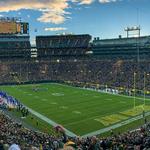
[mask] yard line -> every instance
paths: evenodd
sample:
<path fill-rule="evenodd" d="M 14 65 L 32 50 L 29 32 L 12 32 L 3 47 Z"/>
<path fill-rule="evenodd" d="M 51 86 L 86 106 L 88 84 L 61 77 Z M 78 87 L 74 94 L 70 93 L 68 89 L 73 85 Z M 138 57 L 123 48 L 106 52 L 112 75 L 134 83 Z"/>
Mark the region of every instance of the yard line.
<path fill-rule="evenodd" d="M 126 125 L 130 123 L 143 118 L 143 115 L 139 115 L 139 116 L 134 117 L 130 119 L 124 121 L 120 123 L 118 123 L 109 127 L 104 128 L 90 133 L 84 135 L 81 137 L 89 137 L 97 135 L 110 131 L 110 130 L 118 128 L 124 125 Z M 150 114 L 150 112 L 148 112 L 144 114 L 146 115 L 144 116 L 149 116 Z"/>
<path fill-rule="evenodd" d="M 68 109 L 68 107 L 66 106 L 61 106 L 58 108 L 63 109 Z"/>
<path fill-rule="evenodd" d="M 51 102 L 52 105 L 57 105 L 57 103 L 55 102 Z"/>
<path fill-rule="evenodd" d="M 81 114 L 81 112 L 79 111 L 72 111 L 72 113 L 77 114 Z"/>
<path fill-rule="evenodd" d="M 40 99 L 43 101 L 47 101 L 47 99 Z"/>
<path fill-rule="evenodd" d="M 41 114 L 26 106 L 25 106 L 29 111 L 30 112 L 36 116 L 37 117 L 51 125 L 55 127 L 55 126 L 59 125 L 57 123 L 52 120 Z M 66 135 L 67 135 L 71 137 L 75 137 L 77 135 L 67 129 L 63 127 L 65 131 Z"/>

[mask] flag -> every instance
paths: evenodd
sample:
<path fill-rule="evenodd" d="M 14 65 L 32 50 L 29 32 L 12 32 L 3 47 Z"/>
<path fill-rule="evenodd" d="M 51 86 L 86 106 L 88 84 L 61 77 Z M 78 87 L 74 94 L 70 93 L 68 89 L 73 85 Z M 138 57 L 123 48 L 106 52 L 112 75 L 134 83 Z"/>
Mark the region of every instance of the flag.
<path fill-rule="evenodd" d="M 0 105 L 3 105 L 4 103 L 4 101 L 2 97 L 0 97 Z"/>
<path fill-rule="evenodd" d="M 8 95 L 6 92 L 0 91 L 0 103 L 1 105 L 4 104 L 9 108 L 17 108 L 20 104 L 21 106 L 20 102 L 13 97 Z"/>
<path fill-rule="evenodd" d="M 77 146 L 76 145 L 74 142 L 70 141 L 68 141 L 68 142 L 64 144 L 64 149 L 69 150 L 75 150 L 73 149 Z"/>

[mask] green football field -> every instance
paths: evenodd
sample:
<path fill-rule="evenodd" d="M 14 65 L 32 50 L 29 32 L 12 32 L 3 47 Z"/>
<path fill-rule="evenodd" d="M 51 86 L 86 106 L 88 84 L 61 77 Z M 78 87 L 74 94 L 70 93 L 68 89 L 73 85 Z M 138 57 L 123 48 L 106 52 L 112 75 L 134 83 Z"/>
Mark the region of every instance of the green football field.
<path fill-rule="evenodd" d="M 60 124 L 70 131 L 78 135 L 84 135 L 107 127 L 131 118 L 140 114 L 143 112 L 143 98 L 136 98 L 136 106 L 133 110 L 134 98 L 103 93 L 95 91 L 87 90 L 69 86 L 57 84 L 47 83 L 46 84 L 22 85 L 4 86 L 0 86 L 0 90 L 6 91 L 9 95 L 13 96 L 19 100 L 25 105 L 37 112 L 43 115 L 59 124 Z M 146 111 L 150 111 L 150 102 L 147 98 L 146 102 L 146 106 L 144 108 Z"/>

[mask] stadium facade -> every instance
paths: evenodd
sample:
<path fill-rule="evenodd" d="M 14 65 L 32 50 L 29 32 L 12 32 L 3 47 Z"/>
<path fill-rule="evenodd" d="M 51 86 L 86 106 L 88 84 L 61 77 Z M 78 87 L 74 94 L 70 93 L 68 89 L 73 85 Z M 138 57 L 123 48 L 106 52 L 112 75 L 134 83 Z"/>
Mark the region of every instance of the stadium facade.
<path fill-rule="evenodd" d="M 139 55 L 140 58 L 138 59 L 149 59 L 150 57 L 150 36 L 136 37 L 123 38 L 120 36 L 119 38 L 113 39 L 104 39 L 94 38 L 93 42 L 92 43 L 92 47 L 93 53 L 94 55 L 99 57 L 102 58 L 110 59 L 114 58 L 119 59 L 137 59 L 137 55 Z"/>
<path fill-rule="evenodd" d="M 36 43 L 38 55 L 39 58 L 44 57 L 61 56 L 84 56 L 88 53 L 89 49 L 89 42 L 91 39 L 91 37 L 92 36 L 84 34 L 86 35 L 73 35 L 49 36 L 37 36 L 36 39 Z"/>
<path fill-rule="evenodd" d="M 9 35 L 3 36 L 5 35 L 0 35 L 0 58 L 3 59 L 12 59 L 12 58 L 16 59 L 20 58 L 18 59 L 25 59 L 30 58 L 31 53 L 30 51 L 31 47 L 30 43 L 29 36 L 15 35 Z"/>
<path fill-rule="evenodd" d="M 31 53 L 30 50 L 31 49 L 29 33 L 29 24 L 25 22 L 22 22 L 16 18 L 1 18 L 0 21 L 0 59 L 20 59 L 25 59 L 30 58 Z"/>

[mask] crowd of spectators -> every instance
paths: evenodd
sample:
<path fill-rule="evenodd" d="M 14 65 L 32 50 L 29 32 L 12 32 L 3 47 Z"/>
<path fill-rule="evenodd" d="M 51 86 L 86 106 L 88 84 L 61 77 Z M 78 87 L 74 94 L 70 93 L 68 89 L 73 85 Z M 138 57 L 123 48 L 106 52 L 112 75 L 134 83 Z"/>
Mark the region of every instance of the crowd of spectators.
<path fill-rule="evenodd" d="M 12 145 L 15 144 L 19 146 L 19 149 L 13 149 L 11 150 L 18 150 L 20 149 L 25 150 L 33 150 L 40 149 L 40 147 L 43 147 L 43 150 L 55 150 L 62 147 L 63 146 L 62 144 L 64 139 L 62 138 L 65 136 L 55 137 L 55 136 L 42 133 L 35 132 L 23 127 L 22 124 L 14 122 L 12 119 L 7 116 L 3 115 L 5 114 L 0 114 L 0 150 L 7 149 Z"/>
<path fill-rule="evenodd" d="M 112 132 L 110 132 L 110 136 L 106 138 L 98 137 L 94 136 L 85 138 L 79 137 L 66 137 L 65 133 L 57 135 L 48 134 L 35 132 L 24 127 L 20 124 L 15 122 L 10 118 L 4 114 L 0 113 L 0 150 L 54 150 L 67 149 L 71 150 L 75 149 L 80 150 L 149 150 L 150 148 L 150 124 L 146 124 L 142 127 L 136 130 L 128 132 L 121 134 L 115 134 Z"/>
<path fill-rule="evenodd" d="M 4 62 L 0 62 L 0 84 L 7 83 L 16 82 L 20 81 L 21 82 L 25 82 L 29 81 L 33 82 L 38 81 L 69 81 L 74 82 L 93 83 L 103 85 L 107 85 L 111 87 L 123 87 L 126 89 L 134 89 L 134 73 L 136 73 L 135 79 L 136 85 L 136 89 L 144 90 L 144 72 L 145 74 L 145 90 L 150 90 L 150 60 L 137 62 L 132 60 L 110 60 L 88 59 L 90 58 L 82 59 L 77 59 L 73 58 L 67 59 L 63 59 L 57 59 L 34 61 L 24 61 Z"/>

